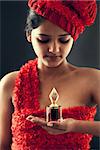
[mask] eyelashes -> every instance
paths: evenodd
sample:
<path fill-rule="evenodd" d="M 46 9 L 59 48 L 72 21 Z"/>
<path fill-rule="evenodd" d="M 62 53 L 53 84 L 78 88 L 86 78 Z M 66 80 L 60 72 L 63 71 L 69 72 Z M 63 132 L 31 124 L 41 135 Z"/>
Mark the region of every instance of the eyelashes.
<path fill-rule="evenodd" d="M 38 39 L 37 38 L 38 42 L 43 43 L 48 43 L 50 41 L 48 40 L 42 40 Z"/>
<path fill-rule="evenodd" d="M 71 39 L 66 40 L 62 40 L 60 39 L 59 41 L 64 44 L 65 42 L 65 44 L 69 42 L 70 40 Z"/>
<path fill-rule="evenodd" d="M 65 40 L 65 38 L 61 38 L 60 37 L 59 42 L 65 44 L 69 42 L 71 40 L 69 39 Z M 44 39 L 46 40 L 42 39 L 38 39 L 37 38 L 38 42 L 43 43 L 49 43 L 50 41 L 50 39 Z"/>

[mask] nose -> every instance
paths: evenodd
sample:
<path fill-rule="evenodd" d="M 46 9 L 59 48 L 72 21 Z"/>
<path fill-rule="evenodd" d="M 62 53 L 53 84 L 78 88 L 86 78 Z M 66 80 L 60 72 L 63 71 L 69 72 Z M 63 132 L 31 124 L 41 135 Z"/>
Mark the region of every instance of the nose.
<path fill-rule="evenodd" d="M 58 53 L 60 50 L 60 45 L 56 42 L 52 41 L 54 42 L 50 43 L 49 50 L 49 52 L 56 53 Z"/>

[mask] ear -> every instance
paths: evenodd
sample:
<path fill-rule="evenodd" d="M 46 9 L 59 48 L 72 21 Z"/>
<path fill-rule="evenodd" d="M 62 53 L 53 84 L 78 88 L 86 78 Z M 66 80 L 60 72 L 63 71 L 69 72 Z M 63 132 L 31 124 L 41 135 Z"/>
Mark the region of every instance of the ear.
<path fill-rule="evenodd" d="M 27 41 L 31 43 L 31 35 L 28 35 L 27 37 Z"/>

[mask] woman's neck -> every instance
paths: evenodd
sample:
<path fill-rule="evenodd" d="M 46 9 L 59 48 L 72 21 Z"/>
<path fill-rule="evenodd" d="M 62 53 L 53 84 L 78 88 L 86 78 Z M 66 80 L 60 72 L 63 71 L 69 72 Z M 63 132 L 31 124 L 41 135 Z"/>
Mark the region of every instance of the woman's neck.
<path fill-rule="evenodd" d="M 53 76 L 57 75 L 57 76 L 65 72 L 69 71 L 69 65 L 67 61 L 68 60 L 63 61 L 59 66 L 55 67 L 49 67 L 45 66 L 38 58 L 38 64 L 39 74 L 45 77 L 46 76 Z"/>

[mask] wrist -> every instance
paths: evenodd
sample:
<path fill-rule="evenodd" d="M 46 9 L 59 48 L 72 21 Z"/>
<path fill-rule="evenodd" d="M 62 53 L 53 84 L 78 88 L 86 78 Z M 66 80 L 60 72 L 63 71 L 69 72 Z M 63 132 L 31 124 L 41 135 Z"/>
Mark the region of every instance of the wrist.
<path fill-rule="evenodd" d="M 72 132 L 78 132 L 78 130 L 76 129 L 78 129 L 80 124 L 80 120 L 78 120 L 74 119 L 72 126 Z"/>
<path fill-rule="evenodd" d="M 68 124 L 67 131 L 70 132 L 75 132 L 76 125 L 78 124 L 78 120 L 72 119 L 74 118 L 69 118 L 68 120 Z"/>
<path fill-rule="evenodd" d="M 100 136 L 100 122 L 99 121 L 95 121 L 83 120 L 75 120 L 73 124 L 73 130 L 72 128 L 73 132 L 81 133 L 85 133 L 90 134 L 97 136 Z"/>

